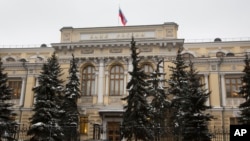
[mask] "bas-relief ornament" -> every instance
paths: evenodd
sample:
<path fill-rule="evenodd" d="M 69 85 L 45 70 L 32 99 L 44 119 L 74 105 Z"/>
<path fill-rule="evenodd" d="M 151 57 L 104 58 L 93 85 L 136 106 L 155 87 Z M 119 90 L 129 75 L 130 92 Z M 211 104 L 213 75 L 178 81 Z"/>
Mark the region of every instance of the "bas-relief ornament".
<path fill-rule="evenodd" d="M 150 47 L 143 47 L 139 48 L 140 52 L 152 52 L 153 49 Z"/>
<path fill-rule="evenodd" d="M 94 53 L 94 49 L 82 49 L 81 52 L 81 54 L 93 54 Z"/>
<path fill-rule="evenodd" d="M 120 49 L 116 48 L 114 49 L 110 49 L 109 52 L 112 53 L 122 53 L 122 49 L 118 48 Z"/>
<path fill-rule="evenodd" d="M 70 33 L 64 33 L 63 36 L 63 41 L 67 41 L 65 42 L 70 41 Z"/>
<path fill-rule="evenodd" d="M 166 32 L 166 37 L 174 37 L 173 33 L 173 29 L 167 29 Z"/>

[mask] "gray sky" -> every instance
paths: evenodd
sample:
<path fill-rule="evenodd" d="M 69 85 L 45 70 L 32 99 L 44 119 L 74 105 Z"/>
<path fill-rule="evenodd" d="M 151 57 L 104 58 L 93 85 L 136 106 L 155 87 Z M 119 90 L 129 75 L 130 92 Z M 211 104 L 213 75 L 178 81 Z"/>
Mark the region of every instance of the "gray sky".
<path fill-rule="evenodd" d="M 175 22 L 179 25 L 178 36 L 179 38 L 190 39 L 213 39 L 217 37 L 224 38 L 235 38 L 250 37 L 250 0 L 0 0 L 0 45 L 22 45 L 46 43 L 47 44 L 60 42 L 60 30 L 63 26 L 82 27 L 96 27 L 117 26 L 121 26 L 121 24 L 118 20 L 118 12 L 119 4 L 128 22 L 126 26 L 135 25 L 162 24 L 165 22 Z"/>

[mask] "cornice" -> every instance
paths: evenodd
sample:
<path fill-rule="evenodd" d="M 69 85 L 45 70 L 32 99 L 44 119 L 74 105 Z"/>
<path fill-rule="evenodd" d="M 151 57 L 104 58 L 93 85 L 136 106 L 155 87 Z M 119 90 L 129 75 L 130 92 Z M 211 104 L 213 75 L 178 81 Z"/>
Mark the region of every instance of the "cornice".
<path fill-rule="evenodd" d="M 222 64 L 225 63 L 237 63 L 241 62 L 239 63 L 244 63 L 244 59 L 246 58 L 243 57 L 226 57 L 222 58 L 194 58 L 192 59 L 193 63 L 202 63 L 200 64 L 207 63 L 217 63 L 221 62 Z"/>
<path fill-rule="evenodd" d="M 59 50 L 66 47 L 66 48 L 70 49 L 77 48 L 97 47 L 101 48 L 112 47 L 130 47 L 130 40 L 96 40 L 98 41 L 87 40 L 89 41 L 70 43 L 55 43 L 51 44 L 55 49 L 59 49 Z M 183 45 L 184 41 L 184 39 L 141 39 L 136 41 L 136 45 L 139 46 L 156 45 L 163 47 L 168 47 L 169 43 L 170 44 L 174 47 L 178 47 Z"/>

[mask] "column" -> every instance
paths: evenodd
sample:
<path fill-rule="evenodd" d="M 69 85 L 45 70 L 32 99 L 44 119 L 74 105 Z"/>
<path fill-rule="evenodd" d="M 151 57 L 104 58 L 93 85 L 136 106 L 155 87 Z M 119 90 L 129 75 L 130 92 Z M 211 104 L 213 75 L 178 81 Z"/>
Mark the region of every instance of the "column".
<path fill-rule="evenodd" d="M 220 91 L 220 86 L 221 84 L 219 82 L 219 77 L 218 73 L 210 73 L 209 76 L 209 90 L 211 90 L 210 99 L 211 97 L 210 102 L 210 104 L 215 108 L 220 108 L 221 106 L 220 99 L 221 99 L 219 91 Z"/>
<path fill-rule="evenodd" d="M 22 77 L 22 81 L 21 94 L 19 104 L 21 106 L 23 106 L 24 101 L 25 89 L 26 78 L 24 77 Z"/>
<path fill-rule="evenodd" d="M 95 92 L 94 90 L 94 95 L 97 95 L 98 91 L 98 78 L 99 74 L 98 71 L 96 71 L 95 76 L 95 89 L 94 87 Z"/>
<path fill-rule="evenodd" d="M 38 76 L 36 76 L 35 79 L 35 87 L 37 87 L 39 85 Z M 33 99 L 33 104 L 37 103 L 36 102 L 36 99 L 35 94 L 34 92 Z"/>
<path fill-rule="evenodd" d="M 209 92 L 208 78 L 208 74 L 204 74 L 205 88 L 207 91 L 205 92 Z M 206 102 L 207 107 L 208 106 L 210 106 L 210 94 Z"/>
<path fill-rule="evenodd" d="M 223 107 L 226 106 L 226 98 L 225 85 L 225 79 L 224 74 L 220 74 L 221 78 L 220 76 L 221 82 L 221 97 L 222 95 L 221 100 L 222 98 L 221 102 L 223 102 L 221 104 Z"/>
<path fill-rule="evenodd" d="M 98 81 L 99 79 L 98 84 L 98 94 L 97 103 L 103 103 L 103 84 L 104 70 L 104 59 L 102 58 L 100 58 L 99 63 L 99 74 Z"/>
<path fill-rule="evenodd" d="M 126 95 L 126 89 L 127 81 L 127 77 L 126 77 L 128 73 L 126 70 L 124 73 L 124 86 L 123 91 L 124 89 L 123 95 Z"/>
<path fill-rule="evenodd" d="M 109 82 L 108 84 L 109 80 L 109 76 L 108 72 L 105 72 L 105 87 L 106 87 L 105 91 L 106 89 L 105 93 L 106 91 L 105 95 L 110 95 L 108 94 L 109 92 Z"/>

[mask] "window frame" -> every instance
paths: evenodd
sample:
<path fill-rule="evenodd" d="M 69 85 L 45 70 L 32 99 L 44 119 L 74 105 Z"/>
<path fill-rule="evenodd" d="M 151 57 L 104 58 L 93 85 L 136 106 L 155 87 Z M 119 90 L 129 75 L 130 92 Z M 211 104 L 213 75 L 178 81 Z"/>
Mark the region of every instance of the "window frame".
<path fill-rule="evenodd" d="M 242 98 L 242 96 L 236 93 L 240 90 L 240 88 L 242 85 L 242 75 L 238 74 L 232 74 L 230 75 L 225 75 L 224 79 L 225 83 L 225 89 L 226 97 L 229 98 Z M 228 85 L 230 90 L 229 92 L 228 90 Z M 234 86 L 235 88 L 236 91 L 234 91 Z M 238 82 L 239 81 L 241 82 Z"/>
<path fill-rule="evenodd" d="M 88 65 L 86 66 L 82 69 L 82 73 L 80 74 L 82 74 L 81 85 L 81 95 L 84 96 L 93 96 L 95 93 L 95 75 L 96 75 L 95 71 L 95 67 L 92 65 Z"/>
<path fill-rule="evenodd" d="M 124 94 L 124 76 L 125 78 L 124 71 L 124 67 L 123 69 L 122 65 L 114 65 L 110 68 L 109 77 L 110 75 L 109 80 L 109 95 L 112 96 L 119 96 Z M 118 67 L 118 72 L 116 68 Z M 118 88 L 115 87 L 119 86 L 118 87 Z M 113 71 L 114 69 L 114 73 Z"/>
<path fill-rule="evenodd" d="M 19 99 L 21 98 L 22 88 L 22 79 L 20 78 L 8 78 L 8 82 L 7 80 L 8 85 L 12 90 L 11 100 L 12 99 Z M 16 93 L 18 94 L 15 94 Z"/>
<path fill-rule="evenodd" d="M 80 116 L 80 131 L 79 129 L 80 134 L 87 135 L 88 133 L 88 116 Z"/>
<path fill-rule="evenodd" d="M 144 73 L 148 74 L 148 75 L 153 72 L 154 72 L 154 68 L 152 64 L 150 63 L 144 63 L 141 65 L 141 69 L 145 70 L 144 71 Z"/>

